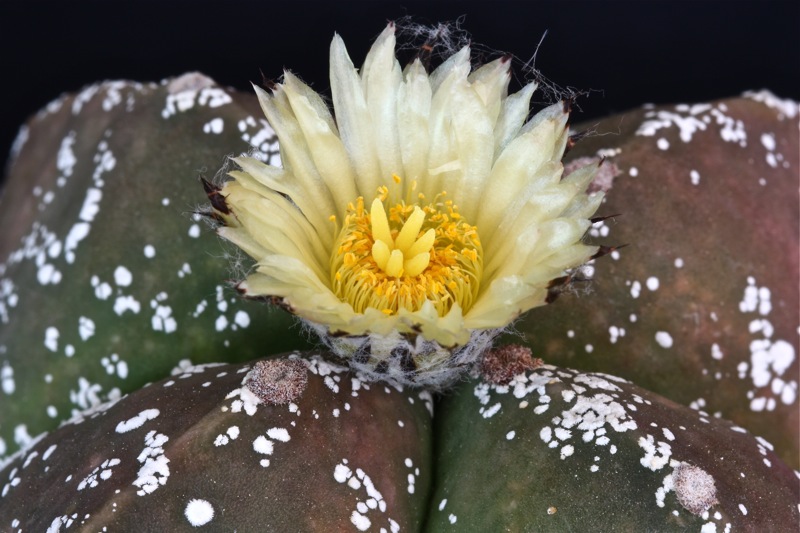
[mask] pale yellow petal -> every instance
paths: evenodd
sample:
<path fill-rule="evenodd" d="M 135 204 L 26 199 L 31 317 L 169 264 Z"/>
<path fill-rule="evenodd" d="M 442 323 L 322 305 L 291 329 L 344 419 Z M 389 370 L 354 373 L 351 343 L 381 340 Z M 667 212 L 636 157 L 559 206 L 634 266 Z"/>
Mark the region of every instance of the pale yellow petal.
<path fill-rule="evenodd" d="M 482 232 L 482 238 L 487 241 L 491 240 L 495 231 L 509 214 L 514 215 L 513 203 L 517 202 L 517 209 L 522 206 L 518 204 L 523 201 L 522 192 L 542 182 L 549 183 L 560 177 L 560 171 L 557 175 L 551 172 L 541 173 L 541 168 L 554 161 L 553 148 L 557 134 L 557 128 L 562 128 L 560 121 L 541 120 L 536 127 L 532 128 L 509 143 L 492 168 L 490 176 L 486 182 L 481 209 L 475 222 Z M 552 165 L 553 170 L 560 169 L 560 162 L 557 167 Z M 556 160 L 560 160 L 560 155 L 555 155 Z"/>
<path fill-rule="evenodd" d="M 302 261 L 315 271 L 320 278 L 327 275 L 327 261 L 314 252 L 313 241 L 306 238 L 301 228 L 297 227 L 289 216 L 272 202 L 262 197 L 254 197 L 247 199 L 238 198 L 234 212 L 244 228 L 249 232 L 253 240 L 270 253 L 294 257 Z M 254 258 L 261 260 L 263 256 Z"/>
<path fill-rule="evenodd" d="M 529 83 L 519 91 L 508 96 L 502 103 L 500 114 L 496 123 L 494 132 L 495 138 L 495 159 L 497 159 L 511 140 L 517 136 L 529 113 L 531 96 L 538 86 L 536 83 Z"/>
<path fill-rule="evenodd" d="M 531 308 L 544 304 L 547 293 L 546 288 L 534 287 L 528 284 L 519 276 L 511 276 L 493 280 L 487 289 L 481 295 L 478 300 L 464 316 L 464 323 L 467 328 L 474 329 L 502 328 L 513 321 L 523 312 Z"/>
<path fill-rule="evenodd" d="M 217 234 L 238 247 L 253 259 L 258 260 L 268 255 L 272 252 L 254 240 L 246 228 L 240 227 L 222 226 L 217 229 Z"/>
<path fill-rule="evenodd" d="M 335 206 L 338 210 L 331 213 L 341 217 L 347 204 L 358 196 L 355 181 L 355 174 L 352 168 L 348 154 L 335 128 L 330 113 L 325 106 L 320 112 L 320 99 L 318 95 L 293 75 L 286 72 L 284 89 L 300 128 L 304 136 L 317 172 L 331 193 Z"/>
<path fill-rule="evenodd" d="M 340 37 L 335 35 L 330 48 L 330 73 L 331 89 L 336 119 L 341 137 L 356 173 L 356 181 L 359 192 L 369 198 L 388 177 L 382 176 L 373 136 L 373 130 L 368 107 L 362 90 L 361 81 Z"/>
<path fill-rule="evenodd" d="M 398 134 L 397 103 L 398 90 L 402 82 L 402 72 L 399 64 L 395 57 L 395 33 L 393 24 L 389 24 L 376 40 L 366 57 L 361 73 L 362 85 L 372 125 L 372 138 L 380 165 L 380 177 L 387 179 L 402 170 L 402 166 Z"/>
<path fill-rule="evenodd" d="M 435 93 L 441 89 L 445 80 L 449 78 L 462 79 L 466 80 L 471 68 L 470 61 L 470 46 L 466 46 L 448 58 L 431 73 L 430 78 L 431 87 Z"/>
<path fill-rule="evenodd" d="M 287 228 L 296 228 L 301 232 L 295 237 L 308 243 L 314 254 L 320 264 L 327 262 L 332 242 L 320 235 L 294 202 L 289 201 L 285 196 L 271 189 L 258 189 L 257 194 L 269 202 L 266 208 L 268 213 L 277 213 Z M 248 189 L 254 192 L 253 185 L 255 176 L 246 172 L 234 171 L 230 175 L 238 179 L 234 182 L 227 182 L 222 190 L 222 194 L 230 204 L 235 214 L 238 210 L 236 205 L 241 199 L 245 200 L 251 196 L 242 194 L 241 189 Z M 250 227 L 251 232 L 259 230 Z"/>
<path fill-rule="evenodd" d="M 472 88 L 481 100 L 492 125 L 494 128 L 500 113 L 503 99 L 507 97 L 510 78 L 510 57 L 502 57 L 480 67 L 471 73 L 468 78 Z"/>
<path fill-rule="evenodd" d="M 431 106 L 432 92 L 428 76 L 418 58 L 406 69 L 403 83 L 398 91 L 397 112 L 400 149 L 403 166 L 403 185 L 406 192 L 403 196 L 410 193 L 410 188 L 415 181 L 420 182 L 427 178 L 428 156 L 430 147 L 428 123 Z"/>
<path fill-rule="evenodd" d="M 337 212 L 329 189 L 318 173 L 309 151 L 309 147 L 295 117 L 285 93 L 279 84 L 271 95 L 255 86 L 259 101 L 266 116 L 279 138 L 282 162 L 285 168 L 289 169 L 298 183 L 297 187 L 308 199 L 292 196 L 294 200 L 321 234 L 332 239 L 332 228 L 328 220 L 329 216 Z"/>
<path fill-rule="evenodd" d="M 478 205 L 484 202 L 482 195 L 493 165 L 494 139 L 492 125 L 492 120 L 478 94 L 465 84 L 456 84 L 450 96 L 452 116 L 448 122 L 450 129 L 449 135 L 454 156 L 459 162 L 459 171 L 444 173 L 441 178 L 442 188 L 448 192 L 456 202 L 462 215 L 469 220 L 477 220 Z"/>
<path fill-rule="evenodd" d="M 469 60 L 468 49 L 464 49 L 449 59 L 431 75 L 431 85 L 434 90 L 432 98 L 429 122 L 429 136 L 430 142 L 428 158 L 428 178 L 420 183 L 420 190 L 429 198 L 445 190 L 445 184 L 448 179 L 458 179 L 461 174 L 461 163 L 457 149 L 457 141 L 452 121 L 455 114 L 460 111 L 454 103 L 452 96 L 455 92 L 469 90 L 466 78 L 469 72 Z M 465 51 L 468 53 L 456 61 L 454 59 Z"/>

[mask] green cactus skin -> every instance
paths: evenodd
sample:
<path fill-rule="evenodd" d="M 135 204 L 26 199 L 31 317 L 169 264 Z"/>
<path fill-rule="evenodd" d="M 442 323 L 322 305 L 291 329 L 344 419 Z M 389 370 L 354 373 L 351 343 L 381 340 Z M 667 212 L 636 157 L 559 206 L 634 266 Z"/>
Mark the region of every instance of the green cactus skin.
<path fill-rule="evenodd" d="M 800 467 L 800 435 L 798 327 L 800 323 L 799 267 L 800 221 L 797 180 L 800 115 L 797 102 L 782 101 L 765 92 L 738 98 L 688 106 L 667 106 L 638 109 L 588 125 L 598 134 L 580 140 L 568 156 L 585 164 L 588 158 L 607 157 L 593 186 L 606 189 L 606 199 L 599 212 L 603 215 L 622 214 L 595 226 L 592 232 L 613 244 L 629 244 L 626 248 L 596 261 L 589 295 L 566 295 L 550 306 L 533 310 L 516 325 L 536 356 L 559 366 L 614 373 L 684 405 L 727 418 L 772 442 L 782 459 L 795 468 Z"/>
<path fill-rule="evenodd" d="M 306 345 L 286 312 L 242 299 L 224 281 L 238 276 L 230 270 L 229 249 L 191 212 L 207 201 L 196 176 L 203 171 L 210 180 L 222 164 L 225 155 L 249 150 L 251 142 L 266 156 L 275 157 L 276 146 L 254 97 L 227 92 L 202 75 L 191 74 L 156 85 L 109 81 L 55 101 L 23 127 L 0 205 L 0 359 L 0 457 L 76 412 L 163 377 L 181 359 L 190 357 L 194 363 L 222 360 L 237 362 Z"/>
<path fill-rule="evenodd" d="M 466 382 L 437 405 L 436 419 L 435 490 L 430 503 L 427 531 L 596 531 L 792 531 L 800 521 L 800 480 L 764 440 L 731 423 L 702 414 L 615 377 L 546 366 L 518 377 L 507 386 L 489 385 L 479 381 Z M 713 479 L 715 494 L 707 492 L 702 484 L 688 483 L 684 480 Z M 683 471 L 680 484 L 674 481 L 676 468 Z M 699 514 L 693 514 L 678 500 L 678 496 Z"/>
<path fill-rule="evenodd" d="M 4 468 L 0 493 L 0 529 L 12 531 L 58 530 L 59 524 L 69 531 L 187 531 L 206 524 L 214 531 L 312 532 L 349 531 L 418 531 L 429 499 L 431 464 L 431 427 L 432 397 L 425 391 L 403 391 L 381 384 L 366 384 L 337 366 L 315 359 L 309 361 L 308 385 L 296 402 L 278 406 L 254 402 L 255 396 L 241 386 L 250 365 L 203 365 L 180 369 L 172 378 L 152 384 L 90 415 L 71 420 Z"/>

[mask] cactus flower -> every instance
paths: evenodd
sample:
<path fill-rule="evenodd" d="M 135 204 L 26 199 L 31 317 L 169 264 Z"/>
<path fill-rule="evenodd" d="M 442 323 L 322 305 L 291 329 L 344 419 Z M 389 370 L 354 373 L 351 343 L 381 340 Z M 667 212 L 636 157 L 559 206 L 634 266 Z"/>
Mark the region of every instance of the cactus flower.
<path fill-rule="evenodd" d="M 208 187 L 215 217 L 222 222 L 217 232 L 257 260 L 253 271 L 238 286 L 245 296 L 270 298 L 304 320 L 334 352 L 359 370 L 400 382 L 440 387 L 456 378 L 491 346 L 492 339 L 524 311 L 546 303 L 549 283 L 588 260 L 598 250 L 581 242 L 602 197 L 585 193 L 597 165 L 582 168 L 562 179 L 562 158 L 569 138 L 565 105 L 555 104 L 528 118 L 534 82 L 509 95 L 510 61 L 506 56 L 472 70 L 469 46 L 460 49 L 429 74 L 419 58 L 402 68 L 395 56 L 395 27 L 390 23 L 373 44 L 360 71 L 355 69 L 341 38 L 335 35 L 329 52 L 333 113 L 320 95 L 290 72 L 268 92 L 256 87 L 258 99 L 280 142 L 282 167 L 271 166 L 249 156 L 233 159 L 238 168 L 220 188 Z"/>

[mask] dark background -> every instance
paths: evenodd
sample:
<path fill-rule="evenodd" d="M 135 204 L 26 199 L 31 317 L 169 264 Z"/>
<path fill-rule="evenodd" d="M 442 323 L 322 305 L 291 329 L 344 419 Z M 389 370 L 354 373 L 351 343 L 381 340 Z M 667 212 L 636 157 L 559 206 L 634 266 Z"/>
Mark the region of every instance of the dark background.
<path fill-rule="evenodd" d="M 327 51 L 334 30 L 342 34 L 357 66 L 361 63 L 370 43 L 388 21 L 409 15 L 422 24 L 453 20 L 464 14 L 463 26 L 476 42 L 516 55 L 523 63 L 533 55 L 544 32 L 548 31 L 536 58 L 536 67 L 555 85 L 591 91 L 577 101 L 581 111 L 576 120 L 595 118 L 647 103 L 695 102 L 736 95 L 745 90 L 768 88 L 782 98 L 800 99 L 800 1 L 579 1 L 459 2 L 379 1 L 366 2 L 212 1 L 12 1 L 0 0 L 0 70 L 3 80 L 0 91 L 0 162 L 4 162 L 20 123 L 60 94 L 106 78 L 154 81 L 197 69 L 225 85 L 249 91 L 249 81 L 260 81 L 261 73 L 276 78 L 288 66 L 318 90 L 327 91 Z"/>

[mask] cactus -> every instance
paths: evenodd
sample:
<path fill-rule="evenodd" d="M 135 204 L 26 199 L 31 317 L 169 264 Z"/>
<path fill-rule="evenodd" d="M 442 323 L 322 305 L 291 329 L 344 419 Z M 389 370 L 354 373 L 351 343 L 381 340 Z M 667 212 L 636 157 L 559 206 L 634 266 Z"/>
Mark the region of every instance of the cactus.
<path fill-rule="evenodd" d="M 253 361 L 288 349 L 309 347 L 303 335 L 280 310 L 236 297 L 221 280 L 246 274 L 247 263 L 231 272 L 225 270 L 234 254 L 193 215 L 205 196 L 193 176 L 202 167 L 215 169 L 223 152 L 240 153 L 250 141 L 255 158 L 278 163 L 274 133 L 257 114 L 255 97 L 221 89 L 201 75 L 188 75 L 156 85 L 108 82 L 54 102 L 21 130 L 0 211 L 7 234 L 0 243 L 0 379 L 0 527 L 26 531 L 75 527 L 82 530 L 210 527 L 225 530 L 327 531 L 334 530 L 474 531 L 582 528 L 652 530 L 792 529 L 800 520 L 798 475 L 793 471 L 797 441 L 795 345 L 787 328 L 797 324 L 794 282 L 780 270 L 798 271 L 787 251 L 798 247 L 785 223 L 798 217 L 783 175 L 798 164 L 784 147 L 796 140 L 796 106 L 765 95 L 682 108 L 654 108 L 608 119 L 598 126 L 632 124 L 621 136 L 584 139 L 571 153 L 580 166 L 599 153 L 609 156 L 592 186 L 608 192 L 603 214 L 624 213 L 620 223 L 598 221 L 594 232 L 633 246 L 594 265 L 594 295 L 577 298 L 570 294 L 516 323 L 527 345 L 487 352 L 471 378 L 434 402 L 429 392 L 380 383 L 320 358 L 341 360 L 342 353 L 308 352 Z M 687 193 L 680 177 L 704 183 L 713 165 L 733 173 L 754 152 L 764 160 L 767 186 L 728 180 L 701 202 Z M 697 117 L 697 137 L 714 132 L 698 156 L 672 136 L 675 111 Z M 685 199 L 687 222 L 708 224 L 709 234 L 679 231 L 665 194 Z M 725 214 L 742 212 L 766 222 L 745 229 L 753 251 L 733 247 L 744 230 L 726 225 Z M 722 325 L 692 330 L 675 307 L 696 309 Z M 210 180 L 205 186 L 218 219 L 229 209 L 224 190 Z M 791 350 L 792 357 L 767 361 L 770 390 L 754 388 L 764 358 Z M 748 202 L 760 192 L 770 201 L 765 212 Z M 646 385 L 652 392 L 595 370 L 605 370 Z M 397 377 L 414 376 L 414 370 L 399 364 Z M 635 314 L 638 328 L 618 326 Z M 752 406 L 761 397 L 768 409 L 755 413 Z M 704 413 L 703 408 L 732 419 L 733 424 Z M 718 256 L 696 250 L 714 244 Z M 723 260 L 727 252 L 738 251 L 737 262 Z M 565 287 L 580 287 L 577 274 Z M 429 355 L 413 354 L 414 365 Z"/>

